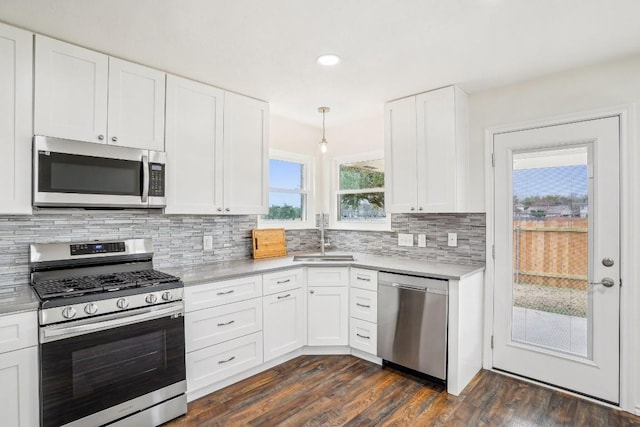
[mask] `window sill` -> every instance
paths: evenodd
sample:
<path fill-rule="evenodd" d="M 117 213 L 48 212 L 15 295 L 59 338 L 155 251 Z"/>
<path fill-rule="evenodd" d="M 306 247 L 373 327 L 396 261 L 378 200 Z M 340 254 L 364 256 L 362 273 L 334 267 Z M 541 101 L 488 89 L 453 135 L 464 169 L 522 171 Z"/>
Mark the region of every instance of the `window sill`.
<path fill-rule="evenodd" d="M 283 228 L 286 230 L 293 230 L 312 229 L 316 228 L 314 223 L 309 221 L 301 221 L 283 222 L 262 220 L 258 220 L 257 224 L 258 228 Z"/>
<path fill-rule="evenodd" d="M 335 222 L 330 225 L 329 229 L 334 230 L 364 231 L 383 231 L 392 232 L 390 220 L 383 222 L 367 222 L 363 223 L 347 222 L 342 223 L 340 222 Z"/>

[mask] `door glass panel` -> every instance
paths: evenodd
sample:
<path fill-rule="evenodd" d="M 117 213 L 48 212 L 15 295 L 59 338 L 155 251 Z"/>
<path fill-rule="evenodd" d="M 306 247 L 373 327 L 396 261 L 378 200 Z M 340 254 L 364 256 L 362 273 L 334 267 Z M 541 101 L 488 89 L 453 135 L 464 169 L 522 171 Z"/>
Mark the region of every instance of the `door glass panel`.
<path fill-rule="evenodd" d="M 591 302 L 588 290 L 590 237 L 589 216 L 590 187 L 588 162 L 589 158 L 588 146 L 539 151 L 515 152 L 513 156 L 512 174 L 513 244 L 512 322 L 511 339 L 516 342 L 584 357 L 590 356 L 590 323 Z"/>

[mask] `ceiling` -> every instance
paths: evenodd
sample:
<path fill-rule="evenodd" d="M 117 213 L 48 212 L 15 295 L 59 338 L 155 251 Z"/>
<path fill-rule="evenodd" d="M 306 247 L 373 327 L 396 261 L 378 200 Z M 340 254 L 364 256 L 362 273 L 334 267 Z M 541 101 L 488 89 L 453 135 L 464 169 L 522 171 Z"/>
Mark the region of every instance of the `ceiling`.
<path fill-rule="evenodd" d="M 469 93 L 585 65 L 640 54 L 640 0 L 240 0 L 0 0 L 0 21 L 218 86 L 269 101 L 272 113 L 314 126 L 322 125 L 318 106 L 332 107 L 326 122 L 335 125 L 381 115 L 384 101 L 456 83 Z M 334 68 L 323 68 L 315 63 L 316 57 L 325 53 L 337 53 L 343 61 Z"/>

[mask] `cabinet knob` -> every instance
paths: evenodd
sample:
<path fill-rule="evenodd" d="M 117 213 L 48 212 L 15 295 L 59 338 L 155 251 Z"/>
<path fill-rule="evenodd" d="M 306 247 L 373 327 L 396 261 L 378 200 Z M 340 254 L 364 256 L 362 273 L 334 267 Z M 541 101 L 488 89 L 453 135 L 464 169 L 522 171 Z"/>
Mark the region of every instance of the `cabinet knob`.
<path fill-rule="evenodd" d="M 102 141 L 103 139 L 104 141 L 104 135 L 98 135 L 98 139 Z"/>
<path fill-rule="evenodd" d="M 217 211 L 220 212 L 222 211 L 222 208 L 217 208 Z"/>
<path fill-rule="evenodd" d="M 225 208 L 225 211 L 228 212 L 230 211 L 230 208 Z"/>
<path fill-rule="evenodd" d="M 418 210 L 421 211 L 424 209 L 421 207 L 419 207 Z"/>
<path fill-rule="evenodd" d="M 113 136 L 112 139 L 113 142 L 117 142 L 118 138 L 115 136 Z"/>
<path fill-rule="evenodd" d="M 415 211 L 415 207 L 411 207 L 410 209 L 411 211 Z"/>
<path fill-rule="evenodd" d="M 314 294 L 315 291 L 314 290 L 310 290 L 310 294 Z"/>

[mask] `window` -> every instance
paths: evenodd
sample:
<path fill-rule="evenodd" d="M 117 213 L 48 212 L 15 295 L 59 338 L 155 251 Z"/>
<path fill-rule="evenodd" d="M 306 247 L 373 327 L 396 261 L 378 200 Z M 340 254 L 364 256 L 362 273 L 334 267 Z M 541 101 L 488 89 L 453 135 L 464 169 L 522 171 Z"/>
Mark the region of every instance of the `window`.
<path fill-rule="evenodd" d="M 334 200 L 337 219 L 334 224 L 337 228 L 360 228 L 375 229 L 388 227 L 388 219 L 385 211 L 384 174 L 384 162 L 382 153 L 371 153 L 356 157 L 336 159 L 335 165 L 334 182 L 335 196 Z"/>
<path fill-rule="evenodd" d="M 260 225 L 268 227 L 305 228 L 313 226 L 309 213 L 312 212 L 312 197 L 310 193 L 312 170 L 312 158 L 305 156 L 272 150 L 269 162 L 269 213 L 260 217 Z"/>

